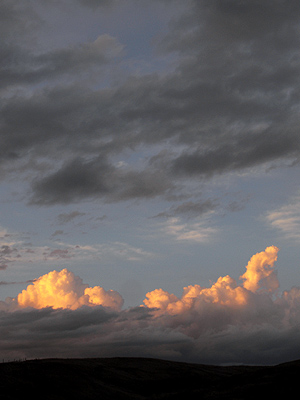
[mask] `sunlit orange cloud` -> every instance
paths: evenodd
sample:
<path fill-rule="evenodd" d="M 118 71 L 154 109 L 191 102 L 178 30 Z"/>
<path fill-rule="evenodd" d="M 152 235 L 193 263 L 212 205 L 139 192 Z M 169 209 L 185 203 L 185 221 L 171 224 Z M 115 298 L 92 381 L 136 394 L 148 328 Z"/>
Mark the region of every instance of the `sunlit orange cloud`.
<path fill-rule="evenodd" d="M 265 251 L 256 254 L 252 256 L 246 267 L 246 272 L 239 278 L 244 280 L 243 286 L 250 291 L 255 292 L 260 289 L 265 291 L 272 292 L 278 288 L 279 284 L 277 276 L 276 271 L 274 271 L 274 264 L 277 259 L 278 248 L 274 246 L 270 246 L 265 249 Z"/>
<path fill-rule="evenodd" d="M 156 315 L 160 315 L 165 313 L 173 315 L 181 313 L 193 307 L 196 301 L 202 301 L 206 303 L 213 303 L 233 307 L 239 307 L 247 304 L 252 292 L 262 291 L 269 292 L 274 292 L 279 286 L 276 273 L 274 269 L 274 264 L 277 259 L 278 248 L 274 246 L 269 246 L 262 252 L 253 255 L 246 267 L 246 272 L 239 278 L 244 280 L 243 285 L 239 286 L 235 280 L 228 275 L 224 277 L 220 277 L 211 287 L 207 288 L 196 285 L 191 285 L 184 288 L 181 298 L 167 292 L 162 289 L 156 289 L 147 293 L 143 302 L 146 307 L 151 308 L 157 308 Z"/>
<path fill-rule="evenodd" d="M 16 299 L 19 307 L 31 307 L 39 309 L 47 307 L 51 307 L 55 309 L 60 308 L 66 308 L 74 310 L 84 305 L 89 306 L 101 305 L 118 311 L 122 308 L 123 300 L 121 296 L 118 292 L 111 290 L 106 291 L 101 287 L 97 286 L 89 288 L 87 284 L 83 284 L 82 279 L 66 269 L 64 269 L 59 272 L 55 270 L 40 277 L 19 294 Z"/>
<path fill-rule="evenodd" d="M 227 275 L 218 279 L 212 286 L 207 288 L 196 284 L 184 287 L 181 298 L 160 288 L 147 293 L 142 306 L 155 309 L 155 316 L 164 314 L 175 315 L 190 309 L 200 302 L 227 306 L 233 308 L 247 305 L 250 297 L 257 292 L 273 293 L 279 286 L 274 264 L 277 259 L 278 247 L 270 246 L 263 251 L 252 256 L 246 267 L 246 272 L 239 277 L 243 281 L 242 285 L 238 285 L 235 279 Z M 99 305 L 120 311 L 124 300 L 118 292 L 111 290 L 106 291 L 101 286 L 90 287 L 83 283 L 82 279 L 66 269 L 59 271 L 54 270 L 40 277 L 19 294 L 15 300 L 19 308 L 30 307 L 39 309 L 47 307 L 58 308 L 65 308 L 74 310 L 82 306 L 94 306 Z"/>

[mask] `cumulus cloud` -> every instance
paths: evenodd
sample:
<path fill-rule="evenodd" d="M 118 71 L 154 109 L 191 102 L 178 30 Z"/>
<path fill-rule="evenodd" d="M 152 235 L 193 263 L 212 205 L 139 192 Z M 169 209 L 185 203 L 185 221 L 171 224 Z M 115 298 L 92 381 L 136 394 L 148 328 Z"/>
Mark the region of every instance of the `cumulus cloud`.
<path fill-rule="evenodd" d="M 101 286 L 90 287 L 68 270 L 53 271 L 38 278 L 15 298 L 9 298 L 0 304 L 0 345 L 2 357 L 37 357 L 62 356 L 66 357 L 125 356 L 138 356 L 155 357 L 186 361 L 212 363 L 246 363 L 265 364 L 282 362 L 299 357 L 300 287 L 294 287 L 279 294 L 276 289 L 275 278 L 269 279 L 275 271 L 278 247 L 270 246 L 251 257 L 241 278 L 241 284 L 228 275 L 221 277 L 208 288 L 197 284 L 185 286 L 181 298 L 160 288 L 147 293 L 142 306 L 122 310 L 123 299 L 118 292 L 111 290 L 106 291 Z"/>
<path fill-rule="evenodd" d="M 247 270 L 241 277 L 244 281 L 242 286 L 237 285 L 236 281 L 228 275 L 224 277 L 220 277 L 210 288 L 201 287 L 200 285 L 191 285 L 184 288 L 181 298 L 177 298 L 174 294 L 171 294 L 161 289 L 157 289 L 151 292 L 147 293 L 144 303 L 148 308 L 158 308 L 158 314 L 162 314 L 166 313 L 172 315 L 183 314 L 187 311 L 194 310 L 198 312 L 208 303 L 213 310 L 213 305 L 215 305 L 217 310 L 219 306 L 231 309 L 247 306 L 248 302 L 255 297 L 251 293 L 261 291 L 263 287 L 269 292 L 274 292 L 278 287 L 278 283 L 277 276 L 274 269 L 274 263 L 277 259 L 278 248 L 274 246 L 270 246 L 263 251 L 254 255 L 251 259 L 246 267 Z"/>
<path fill-rule="evenodd" d="M 277 259 L 278 248 L 274 246 L 270 246 L 263 251 L 253 256 L 246 267 L 247 270 L 240 278 L 244 280 L 243 286 L 248 290 L 255 292 L 260 289 L 261 290 L 263 289 L 272 292 L 278 288 L 279 284 L 276 273 L 274 269 L 274 264 Z"/>
<path fill-rule="evenodd" d="M 88 287 L 88 285 L 83 283 L 81 279 L 66 269 L 59 271 L 53 271 L 40 277 L 30 285 L 17 296 L 16 301 L 19 307 L 31 307 L 39 309 L 47 307 L 51 307 L 55 309 L 59 308 L 76 309 L 84 305 L 92 306 L 93 305 L 100 305 L 111 308 L 115 310 L 120 310 L 123 304 L 123 300 L 120 294 L 112 290 L 106 291 L 101 287 L 97 286 L 93 287 Z"/>

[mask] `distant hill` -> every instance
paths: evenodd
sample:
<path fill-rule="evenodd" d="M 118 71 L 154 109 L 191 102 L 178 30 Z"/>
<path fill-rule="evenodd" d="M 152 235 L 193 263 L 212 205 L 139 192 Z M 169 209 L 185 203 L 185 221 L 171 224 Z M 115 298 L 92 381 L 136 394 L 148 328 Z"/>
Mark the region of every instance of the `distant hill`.
<path fill-rule="evenodd" d="M 254 399 L 257 395 L 270 397 L 275 395 L 279 398 L 288 398 L 296 393 L 299 386 L 300 374 L 300 360 L 274 366 L 218 366 L 202 365 L 168 361 L 156 359 L 134 358 L 93 358 L 89 359 L 46 359 L 4 363 L 0 364 L 0 399 L 22 399 L 26 395 L 30 399 L 56 400 L 119 399 L 228 399 Z"/>

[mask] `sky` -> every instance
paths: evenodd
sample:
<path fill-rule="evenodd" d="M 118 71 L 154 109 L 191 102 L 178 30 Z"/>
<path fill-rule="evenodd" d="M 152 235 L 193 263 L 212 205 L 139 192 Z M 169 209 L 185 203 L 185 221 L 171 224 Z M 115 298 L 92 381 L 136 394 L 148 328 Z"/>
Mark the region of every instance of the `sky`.
<path fill-rule="evenodd" d="M 2 0 L 0 4 L 0 239 L 0 354 L 1 358 L 143 356 L 212 364 L 272 364 L 300 358 L 300 261 L 300 136 L 299 132 L 300 60 L 300 3 L 295 0 L 152 0 Z"/>

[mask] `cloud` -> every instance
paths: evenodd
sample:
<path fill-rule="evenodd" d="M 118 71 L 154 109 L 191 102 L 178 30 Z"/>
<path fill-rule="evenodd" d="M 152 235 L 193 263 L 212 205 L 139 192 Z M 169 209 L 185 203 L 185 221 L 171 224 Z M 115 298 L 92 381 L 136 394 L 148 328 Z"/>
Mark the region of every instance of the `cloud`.
<path fill-rule="evenodd" d="M 239 278 L 244 280 L 243 286 L 248 290 L 255 292 L 259 289 L 268 291 L 273 292 L 279 287 L 279 283 L 276 274 L 274 270 L 274 264 L 277 259 L 278 248 L 274 246 L 269 246 L 271 247 L 266 248 L 264 252 L 258 253 L 253 256 L 246 267 L 246 272 Z"/>
<path fill-rule="evenodd" d="M 2 241 L 2 245 L 0 247 L 0 270 L 5 270 L 9 265 L 9 264 L 14 262 L 20 258 L 21 258 L 21 255 L 18 248 L 18 244 L 14 242 L 10 242 L 12 243 Z"/>
<path fill-rule="evenodd" d="M 62 225 L 74 220 L 74 219 L 79 217 L 87 215 L 85 214 L 87 213 L 83 213 L 78 211 L 73 211 L 69 213 L 62 213 L 57 216 L 58 223 Z"/>
<path fill-rule="evenodd" d="M 172 168 L 174 174 L 193 175 L 202 175 L 205 177 L 209 177 L 215 174 L 225 173 L 229 171 L 241 170 L 285 158 L 297 158 L 299 149 L 297 141 L 295 136 L 283 138 L 281 132 L 270 132 L 267 128 L 262 135 L 248 134 L 251 139 L 252 143 L 242 136 L 236 140 L 228 137 L 228 142 L 215 147 L 213 150 L 208 150 L 203 152 L 200 148 L 195 151 L 189 151 L 182 154 L 173 161 Z"/>
<path fill-rule="evenodd" d="M 51 250 L 47 253 L 48 252 L 44 252 L 45 259 L 52 258 L 58 259 L 63 258 L 71 258 L 71 256 L 68 249 L 54 249 L 56 250 Z"/>
<path fill-rule="evenodd" d="M 131 356 L 154 357 L 193 362 L 208 363 L 240 363 L 271 364 L 287 361 L 299 357 L 300 287 L 294 287 L 279 294 L 274 284 L 275 262 L 277 258 L 278 247 L 270 246 L 251 257 L 241 278 L 241 284 L 228 275 L 221 277 L 208 288 L 197 284 L 185 286 L 181 298 L 160 288 L 147 293 L 142 306 L 122 310 L 123 299 L 118 292 L 111 290 L 106 291 L 101 286 L 90 287 L 68 270 L 52 271 L 37 279 L 17 296 L 0 303 L 0 345 L 2 357 L 6 358 L 21 357 L 92 357 Z"/>
<path fill-rule="evenodd" d="M 198 217 L 206 214 L 214 210 L 217 206 L 217 201 L 209 199 L 208 200 L 196 202 L 190 201 L 183 203 L 178 206 L 173 206 L 167 211 L 162 212 L 153 217 L 155 218 L 160 217 L 175 217 L 178 215 L 183 215 L 187 217 Z"/>
<path fill-rule="evenodd" d="M 300 195 L 296 195 L 290 203 L 281 207 L 276 210 L 271 211 L 267 213 L 266 218 L 267 222 L 275 229 L 279 230 L 283 235 L 286 239 L 299 241 L 300 237 Z"/>
<path fill-rule="evenodd" d="M 115 2 L 115 0 L 77 0 L 79 3 L 85 6 L 94 8 L 95 9 L 99 7 L 108 6 L 112 6 Z"/>
<path fill-rule="evenodd" d="M 100 305 L 111 308 L 115 310 L 120 310 L 123 304 L 123 300 L 120 294 L 112 290 L 106 291 L 101 287 L 97 286 L 93 287 L 88 287 L 88 285 L 83 283 L 81 279 L 66 269 L 59 271 L 53 271 L 37 279 L 17 296 L 16 301 L 19 307 L 32 307 L 38 309 L 49 307 L 55 309 L 59 308 L 76 309 L 84 305 L 90 306 L 95 305 Z"/>
<path fill-rule="evenodd" d="M 0 113 L 2 123 L 0 135 L 2 171 L 23 172 L 29 184 L 32 204 L 52 205 L 58 203 L 73 203 L 89 198 L 119 201 L 160 197 L 168 198 L 172 190 L 182 191 L 188 183 L 208 180 L 217 175 L 281 165 L 283 161 L 293 166 L 299 159 L 299 144 L 298 135 L 299 65 L 297 61 L 299 12 L 299 6 L 296 0 L 260 3 L 256 1 L 237 3 L 233 1 L 191 1 L 186 2 L 180 13 L 169 25 L 157 48 L 160 57 L 174 60 L 162 72 L 134 74 L 127 69 L 128 59 L 118 38 L 105 34 L 89 42 L 75 43 L 59 48 L 44 48 L 43 53 L 29 50 L 19 28 L 31 14 L 30 21 L 34 21 L 34 11 L 29 5 L 23 18 L 20 3 L 3 3 L 2 8 L 10 23 L 2 26 L 4 38 L 10 29 L 21 39 L 18 43 L 10 37 L 0 49 L 2 62 L 0 69 L 1 82 L 6 88 Z M 119 67 L 122 78 L 112 83 L 107 77 L 117 57 L 121 57 Z M 43 31 L 42 24 L 31 24 L 26 31 L 26 39 Z M 101 12 L 96 6 L 107 2 L 79 1 L 76 6 L 86 5 L 95 6 L 94 13 Z M 116 168 L 115 155 L 123 159 L 123 168 Z M 137 153 L 145 160 L 141 169 L 139 163 Z M 165 1 L 166 12 L 172 3 Z M 190 191 L 192 199 L 197 188 Z M 71 2 L 66 2 L 66 7 L 71 7 Z"/>
<path fill-rule="evenodd" d="M 51 238 L 55 238 L 53 237 L 59 236 L 64 234 L 64 231 L 62 230 L 56 230 L 51 236 Z"/>
<path fill-rule="evenodd" d="M 12 262 L 12 260 L 11 258 L 17 254 L 17 250 L 14 248 L 8 245 L 2 245 L 0 249 L 0 269 L 5 269 L 8 267 L 8 263 Z"/>
<path fill-rule="evenodd" d="M 83 244 L 78 242 L 74 244 L 61 241 L 55 241 L 56 237 L 64 233 L 61 229 L 53 233 L 50 237 L 50 244 L 42 246 L 27 242 L 28 238 L 24 241 L 22 234 L 14 233 L 10 233 L 4 228 L 0 248 L 0 269 L 4 270 L 11 267 L 21 267 L 26 263 L 30 265 L 40 266 L 42 264 L 47 266 L 47 268 L 55 268 L 58 261 L 61 267 L 69 267 L 73 261 L 86 263 L 104 261 L 109 263 L 113 261 L 114 263 L 124 261 L 138 262 L 152 259 L 155 257 L 154 253 L 143 248 L 135 246 L 125 242 L 113 241 L 109 241 L 92 245 Z M 100 216 L 100 221 L 104 218 Z"/>
<path fill-rule="evenodd" d="M 24 282 L 13 281 L 15 282 L 0 281 L 0 285 L 11 285 L 18 284 L 31 283 L 35 281 L 33 280 L 28 280 Z"/>
<path fill-rule="evenodd" d="M 33 193 L 32 204 L 49 205 L 57 203 L 69 203 L 75 200 L 79 201 L 87 197 L 108 199 L 111 201 L 116 201 L 147 198 L 153 198 L 166 193 L 172 188 L 172 183 L 167 181 L 166 177 L 155 170 L 145 170 L 140 171 L 128 169 L 124 171 L 113 166 L 101 159 L 98 158 L 87 162 L 80 159 L 75 159 L 67 163 L 57 171 L 52 174 L 34 182 L 32 186 Z M 156 178 L 161 175 L 160 179 Z"/>
<path fill-rule="evenodd" d="M 177 217 L 172 217 L 167 220 L 163 225 L 163 232 L 171 236 L 175 237 L 176 240 L 181 241 L 193 242 L 204 243 L 208 241 L 215 235 L 218 233 L 218 229 L 212 227 L 207 225 L 207 221 L 203 220 L 198 221 L 194 222 L 181 222 L 181 219 Z"/>
<path fill-rule="evenodd" d="M 243 307 L 251 300 L 252 296 L 251 292 L 258 292 L 264 289 L 268 292 L 272 293 L 277 289 L 279 285 L 274 268 L 274 263 L 277 259 L 278 248 L 274 246 L 270 246 L 263 251 L 254 255 L 251 259 L 246 267 L 246 271 L 240 278 L 244 280 L 243 285 L 238 286 L 236 281 L 228 275 L 224 277 L 220 277 L 210 288 L 204 288 L 198 285 L 191 285 L 184 288 L 183 293 L 180 299 L 173 294 L 170 294 L 161 289 L 157 289 L 151 292 L 147 293 L 144 303 L 148 308 L 158 308 L 158 314 L 165 313 L 172 315 L 183 314 L 188 310 L 196 310 L 198 313 L 205 304 L 216 305 L 217 310 L 219 306 L 228 308 Z"/>
<path fill-rule="evenodd" d="M 24 49 L 14 44 L 10 45 L 4 43 L 0 49 L 2 56 L 6 56 L 6 62 L 0 68 L 1 85 L 3 90 L 18 85 L 29 85 L 62 78 L 69 81 L 71 77 L 82 75 L 85 76 L 94 69 L 98 70 L 107 64 L 114 58 L 120 55 L 123 48 L 121 44 L 114 38 L 106 34 L 100 36 L 92 42 L 64 48 L 51 50 L 44 53 L 37 54 Z"/>

